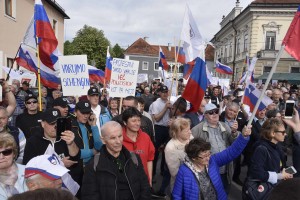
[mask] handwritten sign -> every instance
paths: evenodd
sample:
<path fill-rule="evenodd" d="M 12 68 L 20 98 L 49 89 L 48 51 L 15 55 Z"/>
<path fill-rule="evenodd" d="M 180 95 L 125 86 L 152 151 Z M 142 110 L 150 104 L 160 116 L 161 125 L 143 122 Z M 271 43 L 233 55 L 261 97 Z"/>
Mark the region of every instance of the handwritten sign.
<path fill-rule="evenodd" d="M 128 60 L 115 58 L 112 61 L 112 68 L 110 84 L 110 97 L 118 97 L 135 96 L 135 92 L 137 81 L 139 62 L 139 61 Z"/>
<path fill-rule="evenodd" d="M 138 74 L 137 83 L 139 83 L 148 82 L 148 74 Z"/>
<path fill-rule="evenodd" d="M 60 74 L 63 93 L 64 96 L 77 96 L 86 95 L 90 86 L 89 76 L 88 72 L 87 57 L 86 55 L 73 55 L 71 56 L 59 56 L 59 60 Z"/>

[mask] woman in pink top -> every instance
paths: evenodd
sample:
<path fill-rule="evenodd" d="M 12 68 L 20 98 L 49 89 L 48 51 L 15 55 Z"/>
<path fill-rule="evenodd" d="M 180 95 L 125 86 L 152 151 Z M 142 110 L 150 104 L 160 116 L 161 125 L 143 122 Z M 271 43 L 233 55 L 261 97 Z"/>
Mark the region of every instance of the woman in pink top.
<path fill-rule="evenodd" d="M 131 152 L 133 152 L 139 155 L 142 161 L 145 172 L 148 177 L 150 185 L 152 185 L 152 173 L 155 150 L 154 146 L 148 134 L 147 134 L 140 129 L 141 123 L 141 118 L 142 116 L 140 112 L 135 107 L 131 107 L 127 109 L 122 113 L 122 119 L 125 125 L 123 129 L 123 145 Z"/>

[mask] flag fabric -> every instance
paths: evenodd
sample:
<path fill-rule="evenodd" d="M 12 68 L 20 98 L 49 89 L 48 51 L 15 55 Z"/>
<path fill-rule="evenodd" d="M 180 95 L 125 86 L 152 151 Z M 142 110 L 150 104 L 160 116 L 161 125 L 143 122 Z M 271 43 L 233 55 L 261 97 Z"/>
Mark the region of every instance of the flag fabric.
<path fill-rule="evenodd" d="M 96 82 L 100 82 L 100 83 L 104 84 L 105 74 L 105 72 L 100 69 L 95 68 L 97 67 L 91 66 L 89 64 L 88 69 L 89 77 L 90 81 Z"/>
<path fill-rule="evenodd" d="M 256 86 L 252 83 L 249 83 L 246 88 L 245 91 L 243 102 L 245 104 L 249 106 L 250 107 L 250 111 L 253 112 L 255 106 L 261 94 L 261 91 L 255 87 Z M 260 111 L 267 107 L 267 106 L 273 102 L 269 97 L 264 94 L 263 94 L 264 96 L 258 108 L 259 112 Z"/>
<path fill-rule="evenodd" d="M 180 40 L 183 41 L 183 50 L 185 54 L 185 62 L 189 62 L 194 60 L 195 58 L 199 57 L 205 60 L 205 43 L 199 31 L 196 23 L 193 17 L 188 5 L 186 5 L 185 15 L 184 16 L 182 29 L 181 33 Z"/>
<path fill-rule="evenodd" d="M 106 60 L 105 75 L 105 79 L 106 81 L 110 81 L 112 68 L 112 63 L 111 65 L 112 57 L 110 56 L 109 47 L 108 45 L 107 52 Z"/>
<path fill-rule="evenodd" d="M 239 84 L 243 84 L 241 83 L 246 82 L 247 85 L 248 81 L 252 82 L 253 84 L 254 80 L 254 70 L 256 63 L 258 59 L 257 57 L 253 57 L 249 65 L 248 66 L 247 72 L 244 72 L 242 75 L 241 79 L 239 80 Z M 248 80 L 246 80 L 246 76 L 248 76 Z"/>
<path fill-rule="evenodd" d="M 285 45 L 285 50 L 292 56 L 299 61 L 300 61 L 300 30 L 300 20 L 299 22 L 300 14 L 300 5 L 294 17 L 286 34 L 282 43 L 282 45 Z"/>
<path fill-rule="evenodd" d="M 183 50 L 183 47 L 179 47 L 179 48 L 178 50 L 178 46 L 176 46 L 176 55 L 178 53 L 177 57 L 178 55 L 177 62 L 178 62 L 182 64 L 183 64 L 187 63 L 185 61 L 185 54 Z"/>
<path fill-rule="evenodd" d="M 187 63 L 188 64 L 184 64 L 183 74 L 183 78 L 187 80 L 192 72 L 195 64 L 195 61 L 196 59 L 192 61 Z"/>
<path fill-rule="evenodd" d="M 37 59 L 35 55 L 35 54 L 28 50 L 24 47 L 21 46 L 19 52 L 19 53 L 16 59 L 16 62 L 21 66 L 32 72 L 36 73 L 37 76 L 38 74 Z M 41 82 L 45 87 L 52 88 L 57 88 L 60 83 L 61 85 L 61 81 L 60 79 L 55 73 L 55 72 L 50 69 L 42 64 L 41 65 L 40 72 Z"/>
<path fill-rule="evenodd" d="M 160 46 L 159 49 L 159 67 L 162 67 L 163 70 L 168 71 L 169 67 L 169 66 L 166 59 L 164 54 Z"/>
<path fill-rule="evenodd" d="M 55 54 L 54 52 L 57 50 L 58 42 L 54 33 L 51 25 L 46 12 L 42 3 L 41 0 L 35 0 L 34 14 L 35 28 L 35 36 L 38 37 L 39 52 L 39 56 L 42 63 L 46 66 L 53 70 L 55 70 L 53 65 L 57 62 L 58 58 Z"/>
<path fill-rule="evenodd" d="M 232 69 L 228 66 L 223 64 L 218 61 L 216 61 L 216 72 L 220 73 L 221 74 L 225 74 L 232 75 L 233 73 Z"/>
<path fill-rule="evenodd" d="M 183 93 L 182 97 L 191 103 L 191 107 L 189 111 L 190 112 L 197 112 L 202 101 L 204 97 L 207 86 L 207 84 L 206 63 L 199 57 L 195 59 L 195 65 L 193 70 L 187 83 L 186 88 Z"/>

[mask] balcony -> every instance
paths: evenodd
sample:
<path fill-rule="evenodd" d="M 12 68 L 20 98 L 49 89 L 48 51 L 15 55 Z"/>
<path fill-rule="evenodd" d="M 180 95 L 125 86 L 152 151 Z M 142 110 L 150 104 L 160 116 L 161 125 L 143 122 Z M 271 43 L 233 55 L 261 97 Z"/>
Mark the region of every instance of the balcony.
<path fill-rule="evenodd" d="M 257 57 L 260 58 L 276 58 L 277 55 L 279 50 L 261 50 L 257 52 Z"/>

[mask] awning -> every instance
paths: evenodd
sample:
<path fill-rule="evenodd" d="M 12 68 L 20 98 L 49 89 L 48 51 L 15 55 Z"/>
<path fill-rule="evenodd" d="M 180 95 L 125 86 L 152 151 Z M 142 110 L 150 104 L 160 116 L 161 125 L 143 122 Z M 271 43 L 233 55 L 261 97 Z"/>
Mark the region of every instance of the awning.
<path fill-rule="evenodd" d="M 292 84 L 300 84 L 300 73 L 274 73 L 271 79 L 273 80 L 286 81 L 287 81 Z M 260 76 L 255 78 L 255 80 L 266 80 L 269 74 L 270 73 L 264 73 L 264 74 Z"/>

